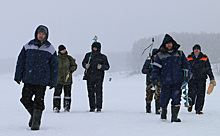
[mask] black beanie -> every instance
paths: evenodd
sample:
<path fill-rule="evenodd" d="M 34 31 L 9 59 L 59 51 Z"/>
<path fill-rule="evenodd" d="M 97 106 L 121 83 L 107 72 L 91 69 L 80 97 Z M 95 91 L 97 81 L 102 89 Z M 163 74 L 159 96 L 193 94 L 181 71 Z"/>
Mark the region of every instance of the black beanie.
<path fill-rule="evenodd" d="M 58 46 L 59 52 L 67 48 L 63 45 L 61 45 L 59 47 Z"/>
<path fill-rule="evenodd" d="M 197 45 L 194 45 L 193 50 L 194 52 L 195 49 L 199 49 L 201 52 L 201 46 L 199 44 L 195 44 Z"/>

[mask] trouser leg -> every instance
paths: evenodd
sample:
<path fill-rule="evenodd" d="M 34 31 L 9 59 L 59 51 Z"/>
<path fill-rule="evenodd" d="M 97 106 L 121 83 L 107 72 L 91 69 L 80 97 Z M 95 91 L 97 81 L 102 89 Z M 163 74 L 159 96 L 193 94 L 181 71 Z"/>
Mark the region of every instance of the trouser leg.
<path fill-rule="evenodd" d="M 71 102 L 71 84 L 69 85 L 65 85 L 64 88 L 64 109 L 68 111 L 70 110 Z"/>
<path fill-rule="evenodd" d="M 197 90 L 197 83 L 194 81 L 190 81 L 189 84 L 188 97 L 191 98 L 189 102 L 190 106 L 192 107 L 195 103 L 196 94 Z"/>
<path fill-rule="evenodd" d="M 103 97 L 103 90 L 102 92 L 103 86 L 103 82 L 101 81 L 97 81 L 95 85 L 96 99 L 96 108 L 101 109 L 102 109 Z"/>
<path fill-rule="evenodd" d="M 87 86 L 89 101 L 90 109 L 95 109 L 96 108 L 95 103 L 95 84 L 92 82 L 88 80 L 87 81 Z"/>
<path fill-rule="evenodd" d="M 57 87 L 55 89 L 53 99 L 53 110 L 55 107 L 58 108 L 59 111 L 61 107 L 61 97 L 63 85 L 59 84 L 57 84 Z"/>
<path fill-rule="evenodd" d="M 150 82 L 147 82 L 146 93 L 146 111 L 147 113 L 151 113 L 151 102 L 153 98 L 153 93 L 155 92 L 151 89 L 152 87 Z"/>
<path fill-rule="evenodd" d="M 196 99 L 196 103 L 195 110 L 198 111 L 202 111 L 203 109 L 205 98 L 206 84 L 205 82 L 202 82 L 198 83 L 198 90 L 196 94 L 197 98 Z"/>
<path fill-rule="evenodd" d="M 172 97 L 171 95 L 172 100 L 171 105 L 173 106 L 180 105 L 181 99 L 182 90 L 181 89 L 181 84 L 174 84 L 176 85 L 172 85 L 171 91 L 172 89 L 172 95 L 171 93 Z"/>

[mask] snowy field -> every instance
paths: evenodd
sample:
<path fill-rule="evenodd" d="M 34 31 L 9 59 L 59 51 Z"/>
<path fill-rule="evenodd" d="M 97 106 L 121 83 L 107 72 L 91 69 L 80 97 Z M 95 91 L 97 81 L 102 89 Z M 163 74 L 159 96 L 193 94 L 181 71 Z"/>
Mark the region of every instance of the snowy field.
<path fill-rule="evenodd" d="M 209 136 L 220 136 L 220 105 L 219 107 L 220 101 L 219 97 L 220 95 L 220 87 L 217 86 L 211 95 L 206 95 L 206 100 L 204 110 L 204 115 L 196 115 L 194 111 L 192 113 L 188 113 L 186 109 L 182 104 L 179 116 L 182 120 L 182 123 L 170 123 L 170 104 L 168 110 L 168 119 L 165 123 L 160 120 L 160 116 L 154 114 L 154 101 L 152 104 L 152 109 L 153 113 L 149 114 L 145 113 L 145 75 L 126 76 L 126 74 L 108 74 L 105 79 L 104 88 L 104 107 L 102 113 L 89 113 L 87 93 L 85 81 L 81 80 L 82 76 L 75 77 L 75 83 L 72 92 L 72 104 L 70 113 L 64 113 L 62 109 L 60 114 L 54 113 L 53 114 L 52 107 L 53 90 L 47 90 L 45 98 L 45 104 L 46 108 L 43 115 L 41 130 L 36 132 L 31 131 L 27 124 L 30 116 L 29 115 L 21 104 L 19 100 L 21 96 L 21 90 L 23 85 L 17 85 L 13 80 L 13 75 L 0 75 L 0 80 L 1 84 L 0 89 L 1 94 L 0 97 L 1 108 L 0 123 L 0 136 L 62 136 L 66 135 L 75 136 Z M 218 86 L 220 84 L 220 78 L 216 76 Z M 111 83 L 109 80 L 110 76 L 112 79 Z"/>

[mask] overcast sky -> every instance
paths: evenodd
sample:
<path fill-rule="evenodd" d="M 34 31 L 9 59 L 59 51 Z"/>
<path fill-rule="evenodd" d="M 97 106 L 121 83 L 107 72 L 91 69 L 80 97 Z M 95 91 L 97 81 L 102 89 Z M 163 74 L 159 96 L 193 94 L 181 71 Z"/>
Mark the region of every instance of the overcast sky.
<path fill-rule="evenodd" d="M 0 58 L 13 58 L 17 56 L 24 44 L 33 39 L 36 27 L 41 24 L 48 26 L 50 35 L 49 36 L 49 41 L 57 48 L 59 44 L 64 44 L 72 55 L 85 53 L 89 51 L 94 35 L 98 35 L 99 40 L 102 44 L 102 52 L 118 52 L 131 50 L 133 43 L 141 38 L 145 37 L 147 38 L 155 35 L 173 32 L 192 32 L 196 33 L 203 32 L 220 32 L 220 0 L 0 0 L 0 16 L 1 20 L 0 31 L 0 45 L 1 49 Z"/>

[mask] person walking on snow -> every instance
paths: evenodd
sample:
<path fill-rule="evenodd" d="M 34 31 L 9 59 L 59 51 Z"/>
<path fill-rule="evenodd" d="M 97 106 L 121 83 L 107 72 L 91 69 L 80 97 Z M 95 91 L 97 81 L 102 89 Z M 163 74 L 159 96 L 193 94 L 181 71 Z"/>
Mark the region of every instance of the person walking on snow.
<path fill-rule="evenodd" d="M 216 86 L 216 82 L 213 74 L 209 60 L 207 55 L 203 54 L 201 51 L 201 46 L 198 44 L 197 44 L 193 47 L 193 51 L 187 58 L 189 62 L 191 67 L 191 71 L 193 75 L 191 80 L 190 81 L 188 86 L 189 88 L 189 97 L 193 100 L 189 102 L 191 107 L 188 108 L 188 111 L 191 112 L 194 104 L 195 104 L 196 115 L 197 114 L 203 114 L 202 110 L 204 105 L 206 88 L 206 83 L 207 75 L 208 75 L 210 79 L 210 83 Z"/>
<path fill-rule="evenodd" d="M 50 89 L 54 88 L 57 84 L 58 68 L 58 61 L 56 52 L 52 44 L 48 40 L 48 36 L 49 34 L 47 26 L 40 25 L 35 32 L 35 38 L 25 45 L 23 47 L 18 57 L 15 75 L 14 79 L 19 85 L 22 80 L 24 84 L 22 91 L 22 97 L 20 100 L 29 113 L 30 113 L 31 117 L 29 121 L 29 127 L 31 127 L 31 130 L 39 130 L 41 122 L 42 112 L 45 108 L 44 102 L 44 98 L 46 89 L 46 85 L 50 87 Z M 34 100 L 32 99 L 34 95 Z"/>
<path fill-rule="evenodd" d="M 71 87 L 73 83 L 72 78 L 72 74 L 77 68 L 77 64 L 75 63 L 75 59 L 70 56 L 67 51 L 65 46 L 64 45 L 60 45 L 58 48 L 59 50 L 58 55 L 59 69 L 58 76 L 58 80 L 57 87 L 55 88 L 53 100 L 53 109 L 55 113 L 59 113 L 61 106 L 61 95 L 63 87 L 64 89 L 64 99 L 63 103 L 65 113 L 70 111 L 71 101 Z"/>
<path fill-rule="evenodd" d="M 158 53 L 154 63 L 152 75 L 150 80 L 154 83 L 157 82 L 157 78 L 160 77 L 160 81 L 162 85 L 161 93 L 160 98 L 160 105 L 162 109 L 161 119 L 167 119 L 167 107 L 170 99 L 172 99 L 171 106 L 172 104 L 171 109 L 172 113 L 171 122 L 180 122 L 182 121 L 178 118 L 178 115 L 180 107 L 181 96 L 182 92 L 181 90 L 181 86 L 184 80 L 187 81 L 189 80 L 189 76 L 188 74 L 185 78 L 183 75 L 183 69 L 187 70 L 190 75 L 190 66 L 188 61 L 183 52 L 183 51 L 178 50 L 180 46 L 177 43 L 170 35 L 166 34 L 163 40 L 162 44 L 159 49 L 159 53 Z"/>
<path fill-rule="evenodd" d="M 92 51 L 86 54 L 84 60 L 83 58 L 82 65 L 83 67 L 86 71 L 84 78 L 86 81 L 87 79 L 87 85 L 89 101 L 90 108 L 90 112 L 94 112 L 97 107 L 97 112 L 101 112 L 103 100 L 103 90 L 102 92 L 103 86 L 104 74 L 106 70 L 108 70 L 110 67 L 106 55 L 102 54 L 101 51 L 101 44 L 98 42 L 94 42 L 92 45 Z"/>
<path fill-rule="evenodd" d="M 158 52 L 158 49 L 153 49 L 151 58 L 150 59 L 146 59 L 146 60 L 143 66 L 142 71 L 143 74 L 146 74 L 146 86 L 147 84 L 146 91 L 146 113 L 151 113 L 151 104 L 153 97 L 154 93 L 155 95 L 154 97 L 155 101 L 155 112 L 156 114 L 160 114 L 160 98 L 161 86 L 159 81 L 155 87 L 156 90 L 152 90 L 152 82 L 150 82 L 150 77 L 152 73 L 154 61 Z"/>

